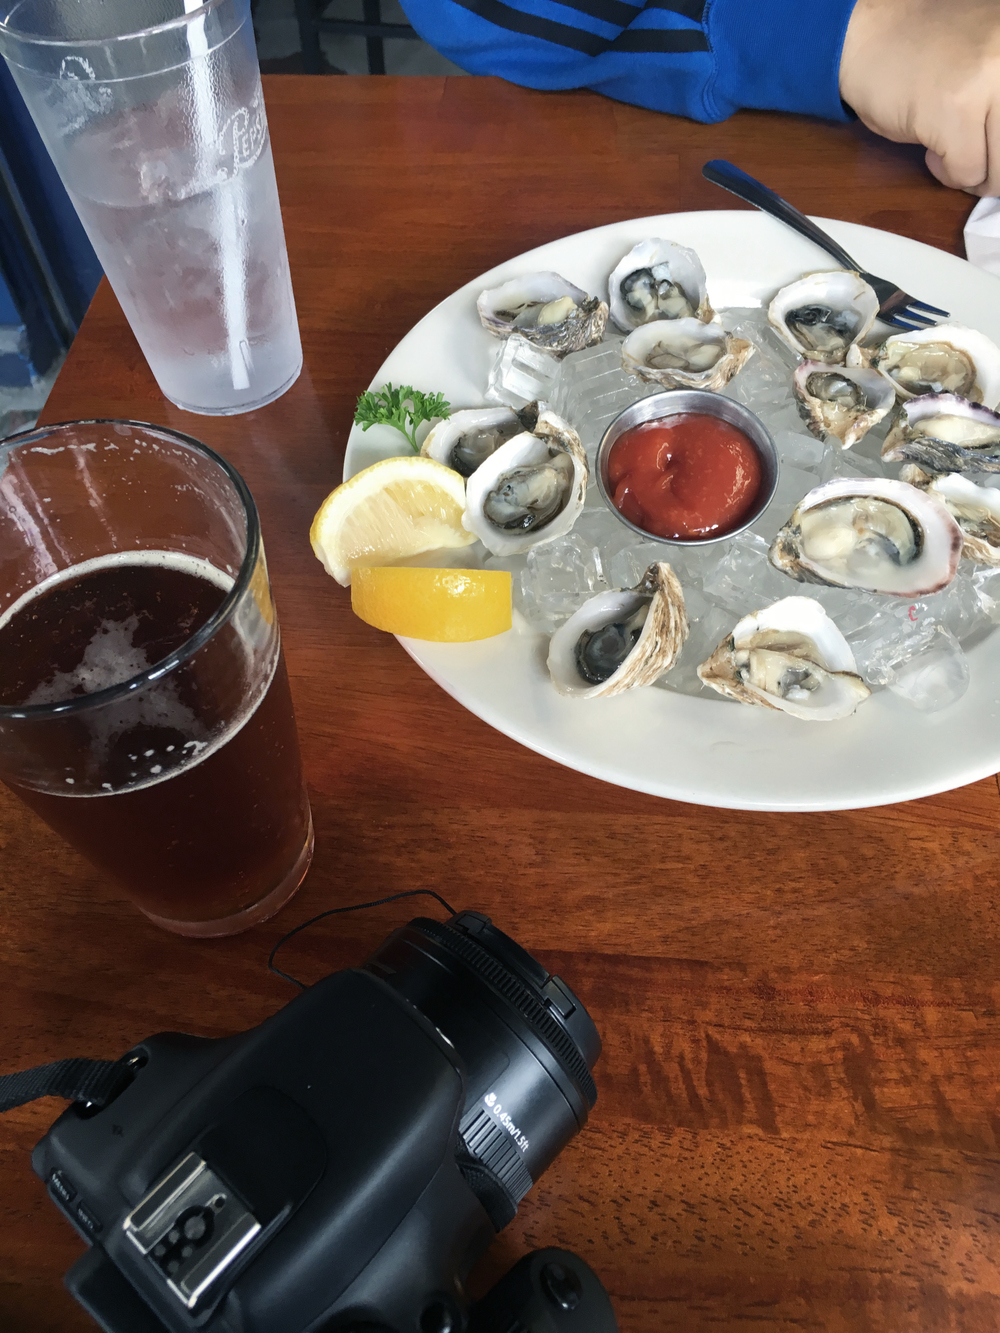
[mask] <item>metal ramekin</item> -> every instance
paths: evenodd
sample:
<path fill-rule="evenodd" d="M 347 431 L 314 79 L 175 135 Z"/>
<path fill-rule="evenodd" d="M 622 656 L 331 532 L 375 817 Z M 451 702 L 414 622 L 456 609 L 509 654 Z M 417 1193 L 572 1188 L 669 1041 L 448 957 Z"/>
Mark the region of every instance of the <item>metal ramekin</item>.
<path fill-rule="evenodd" d="M 598 449 L 596 459 L 597 482 L 602 497 L 609 510 L 627 527 L 646 539 L 677 546 L 704 546 L 727 540 L 751 526 L 769 506 L 777 485 L 779 465 L 778 454 L 771 436 L 759 418 L 741 404 L 712 392 L 682 389 L 651 394 L 626 408 L 607 427 Z M 607 477 L 607 461 L 612 446 L 621 435 L 635 426 L 683 413 L 695 413 L 714 416 L 728 422 L 745 433 L 756 448 L 762 462 L 762 478 L 757 502 L 740 525 L 716 536 L 688 539 L 663 537 L 634 524 L 617 509 L 610 496 Z"/>

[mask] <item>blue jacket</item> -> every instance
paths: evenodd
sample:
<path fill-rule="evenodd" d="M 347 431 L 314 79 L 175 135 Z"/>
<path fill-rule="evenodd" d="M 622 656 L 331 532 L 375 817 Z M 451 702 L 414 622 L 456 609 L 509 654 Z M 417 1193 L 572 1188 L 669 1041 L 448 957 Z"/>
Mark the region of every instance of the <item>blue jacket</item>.
<path fill-rule="evenodd" d="M 762 108 L 812 114 L 835 120 L 848 119 L 837 89 L 841 48 L 855 0 L 572 0 L 402 0 L 413 27 L 431 45 L 470 73 L 497 75 L 537 90 L 587 87 L 616 99 L 709 122 L 722 120 L 740 108 Z"/>

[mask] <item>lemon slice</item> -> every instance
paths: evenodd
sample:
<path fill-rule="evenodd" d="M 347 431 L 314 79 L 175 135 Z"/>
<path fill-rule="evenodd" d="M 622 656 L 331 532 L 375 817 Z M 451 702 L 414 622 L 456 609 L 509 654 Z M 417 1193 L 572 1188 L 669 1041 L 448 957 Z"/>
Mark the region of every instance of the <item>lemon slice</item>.
<path fill-rule="evenodd" d="M 463 642 L 495 636 L 511 628 L 511 574 L 505 571 L 394 567 L 356 567 L 351 585 L 353 610 L 359 617 L 375 627 L 403 636 L 440 642 Z"/>
<path fill-rule="evenodd" d="M 466 546 L 477 539 L 461 526 L 465 502 L 465 480 L 455 471 L 422 455 L 386 459 L 363 470 L 329 494 L 316 514 L 309 534 L 313 550 L 328 572 L 343 586 L 350 585 L 352 570 L 359 565 L 378 566 L 431 550 Z"/>

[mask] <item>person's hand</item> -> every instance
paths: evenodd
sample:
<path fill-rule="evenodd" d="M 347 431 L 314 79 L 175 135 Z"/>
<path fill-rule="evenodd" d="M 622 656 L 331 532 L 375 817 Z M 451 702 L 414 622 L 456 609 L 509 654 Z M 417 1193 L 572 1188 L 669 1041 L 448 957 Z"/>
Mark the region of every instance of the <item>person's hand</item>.
<path fill-rule="evenodd" d="M 980 195 L 1000 195 L 1000 0 L 858 0 L 847 30 L 840 68 L 840 96 L 869 128 L 892 141 L 924 145 L 928 169 L 946 185 Z"/>

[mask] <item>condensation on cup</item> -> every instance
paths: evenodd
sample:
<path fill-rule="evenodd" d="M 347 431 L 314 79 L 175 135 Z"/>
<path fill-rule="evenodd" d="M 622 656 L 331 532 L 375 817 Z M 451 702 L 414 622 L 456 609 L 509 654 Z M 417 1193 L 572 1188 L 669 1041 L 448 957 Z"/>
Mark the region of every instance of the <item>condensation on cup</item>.
<path fill-rule="evenodd" d="M 258 408 L 285 392 L 301 371 L 302 355 L 248 0 L 119 0 L 55 5 L 49 0 L 0 0 L 0 47 L 161 390 L 172 402 L 189 411 L 226 415 Z"/>

